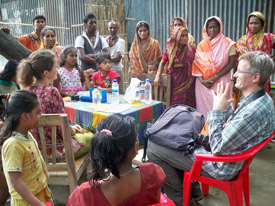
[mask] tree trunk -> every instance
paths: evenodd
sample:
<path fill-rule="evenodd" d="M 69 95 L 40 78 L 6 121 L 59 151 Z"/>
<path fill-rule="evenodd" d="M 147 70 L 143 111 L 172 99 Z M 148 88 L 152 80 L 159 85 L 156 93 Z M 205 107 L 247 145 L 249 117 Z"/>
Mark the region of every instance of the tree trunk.
<path fill-rule="evenodd" d="M 28 57 L 32 52 L 33 51 L 29 50 L 26 48 L 18 41 L 11 35 L 6 33 L 0 29 L 0 54 L 9 60 L 13 59 L 16 60 L 20 61 L 20 60 Z"/>

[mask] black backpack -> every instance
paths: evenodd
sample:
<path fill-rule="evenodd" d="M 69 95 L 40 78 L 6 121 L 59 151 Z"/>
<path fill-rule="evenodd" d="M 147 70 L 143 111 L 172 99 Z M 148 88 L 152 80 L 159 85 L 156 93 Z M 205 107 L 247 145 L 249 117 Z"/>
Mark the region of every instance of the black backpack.
<path fill-rule="evenodd" d="M 145 161 L 148 139 L 152 142 L 169 148 L 181 151 L 186 154 L 190 153 L 195 149 L 197 136 L 199 135 L 205 123 L 203 115 L 195 110 L 194 108 L 181 104 L 170 106 L 165 112 L 164 112 L 154 124 L 148 123 L 147 128 L 145 132 L 144 154 L 143 155 L 142 161 Z"/>

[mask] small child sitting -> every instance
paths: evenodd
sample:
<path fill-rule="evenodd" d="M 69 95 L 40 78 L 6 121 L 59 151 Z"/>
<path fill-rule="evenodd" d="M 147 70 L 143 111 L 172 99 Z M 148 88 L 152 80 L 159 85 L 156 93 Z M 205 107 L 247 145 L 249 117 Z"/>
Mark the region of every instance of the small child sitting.
<path fill-rule="evenodd" d="M 102 206 L 117 205 L 150 205 L 160 202 L 160 189 L 166 178 L 162 168 L 152 163 L 147 163 L 143 164 L 138 167 L 132 167 L 132 160 L 137 155 L 139 147 L 139 143 L 136 130 L 136 122 L 134 118 L 120 114 L 115 114 L 106 117 L 97 125 L 96 132 L 91 145 L 91 162 L 93 170 L 91 172 L 91 180 L 76 188 L 67 201 L 67 206 L 78 205 L 87 205 L 94 206 L 98 205 Z"/>
<path fill-rule="evenodd" d="M 99 90 L 103 90 L 106 89 L 108 93 L 112 93 L 112 80 L 117 79 L 119 85 L 121 78 L 117 73 L 117 72 L 111 70 L 111 58 L 109 54 L 107 53 L 102 52 L 97 55 L 96 60 L 97 66 L 99 69 L 99 71 L 94 73 L 94 69 L 89 69 L 85 71 L 84 72 L 86 83 L 86 87 L 89 88 L 87 89 L 92 88 L 96 85 L 97 85 Z M 90 82 L 90 78 L 91 74 L 92 76 L 91 80 Z"/>
<path fill-rule="evenodd" d="M 148 64 L 148 69 L 147 73 L 150 74 L 156 74 L 158 69 L 159 63 L 156 61 L 150 61 Z"/>
<path fill-rule="evenodd" d="M 63 50 L 61 56 L 60 68 L 59 68 L 56 81 L 55 79 L 54 82 L 54 86 L 58 88 L 62 97 L 71 96 L 82 90 L 82 83 L 84 83 L 85 79 L 84 75 L 83 70 L 78 67 L 77 60 L 77 50 L 75 47 L 71 46 L 66 46 Z"/>

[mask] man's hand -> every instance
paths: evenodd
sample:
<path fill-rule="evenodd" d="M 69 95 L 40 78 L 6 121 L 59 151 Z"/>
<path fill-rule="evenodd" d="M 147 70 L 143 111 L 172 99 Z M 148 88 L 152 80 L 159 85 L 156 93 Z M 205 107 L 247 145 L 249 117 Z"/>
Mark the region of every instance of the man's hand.
<path fill-rule="evenodd" d="M 222 80 L 217 86 L 217 90 L 216 94 L 214 90 L 212 90 L 213 100 L 213 110 L 224 110 L 228 109 L 231 103 L 233 103 L 233 98 L 230 98 L 229 100 L 229 96 L 231 88 L 229 84 L 230 83 L 227 83 L 225 88 L 224 89 L 224 84 Z"/>

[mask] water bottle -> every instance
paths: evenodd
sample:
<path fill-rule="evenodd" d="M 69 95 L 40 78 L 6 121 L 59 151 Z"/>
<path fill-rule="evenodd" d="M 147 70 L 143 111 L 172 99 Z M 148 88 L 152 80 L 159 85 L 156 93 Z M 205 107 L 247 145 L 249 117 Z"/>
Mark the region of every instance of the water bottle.
<path fill-rule="evenodd" d="M 145 100 L 146 104 L 150 104 L 152 100 L 152 92 L 151 91 L 152 87 L 150 83 L 149 79 L 146 79 L 145 88 Z"/>
<path fill-rule="evenodd" d="M 100 106 L 101 102 L 101 94 L 99 90 L 98 91 L 97 86 L 94 86 L 94 89 L 92 93 L 92 97 L 93 105 L 96 106 Z"/>
<path fill-rule="evenodd" d="M 145 82 L 143 81 L 141 82 L 140 91 L 140 100 L 141 102 L 145 102 Z"/>
<path fill-rule="evenodd" d="M 116 78 L 115 80 L 114 78 L 112 85 L 112 97 L 113 103 L 118 104 L 119 104 L 119 85 Z"/>
<path fill-rule="evenodd" d="M 135 101 L 140 101 L 140 88 L 139 83 L 135 88 Z"/>

